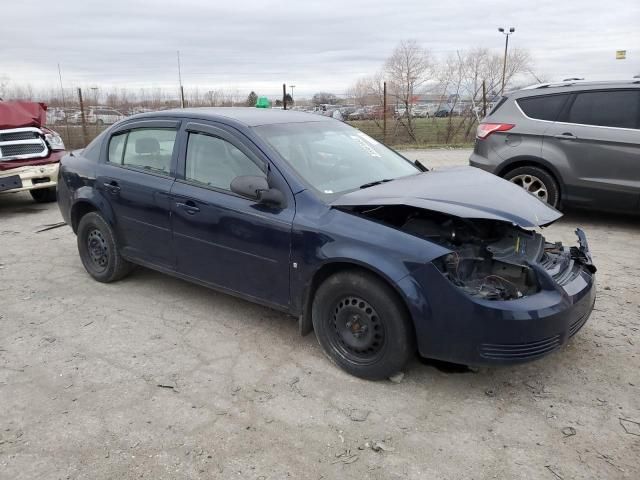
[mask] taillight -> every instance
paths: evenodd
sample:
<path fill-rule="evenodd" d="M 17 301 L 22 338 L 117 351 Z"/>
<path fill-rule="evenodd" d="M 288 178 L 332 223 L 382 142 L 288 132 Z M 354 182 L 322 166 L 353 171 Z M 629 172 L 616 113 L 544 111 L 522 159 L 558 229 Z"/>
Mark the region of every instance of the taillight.
<path fill-rule="evenodd" d="M 495 132 L 506 131 L 510 130 L 516 126 L 513 124 L 491 123 L 480 123 L 477 128 L 476 137 L 479 139 L 485 139 L 491 134 Z"/>

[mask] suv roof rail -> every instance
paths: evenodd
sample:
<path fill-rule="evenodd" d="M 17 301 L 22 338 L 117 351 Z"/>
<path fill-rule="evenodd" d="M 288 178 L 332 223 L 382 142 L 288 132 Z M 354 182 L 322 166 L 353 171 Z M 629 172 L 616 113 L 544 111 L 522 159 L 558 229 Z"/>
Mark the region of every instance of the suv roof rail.
<path fill-rule="evenodd" d="M 640 79 L 633 77 L 635 78 L 624 80 L 615 80 L 589 81 L 578 78 L 569 78 L 559 82 L 549 82 L 536 84 L 522 88 L 521 90 L 527 90 L 544 88 L 563 87 L 578 85 L 603 85 L 618 84 L 622 85 L 627 84 L 640 84 Z"/>

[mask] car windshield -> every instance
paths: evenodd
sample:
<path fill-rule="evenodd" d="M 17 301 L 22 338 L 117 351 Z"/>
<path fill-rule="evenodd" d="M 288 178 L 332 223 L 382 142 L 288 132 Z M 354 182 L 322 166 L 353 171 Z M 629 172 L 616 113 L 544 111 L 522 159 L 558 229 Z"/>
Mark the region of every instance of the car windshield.
<path fill-rule="evenodd" d="M 345 124 L 337 122 L 310 122 L 266 125 L 255 127 L 255 131 L 277 151 L 299 174 L 305 181 L 321 194 L 332 196 L 339 193 L 367 187 L 373 184 L 419 173 L 419 169 L 412 163 L 367 135 Z"/>

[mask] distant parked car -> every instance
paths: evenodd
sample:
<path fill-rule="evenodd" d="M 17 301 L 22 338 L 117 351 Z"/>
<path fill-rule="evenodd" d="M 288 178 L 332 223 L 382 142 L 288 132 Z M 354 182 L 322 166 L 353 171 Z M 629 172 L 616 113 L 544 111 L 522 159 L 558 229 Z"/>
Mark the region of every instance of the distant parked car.
<path fill-rule="evenodd" d="M 412 110 L 412 115 L 417 118 L 429 118 L 430 116 L 430 112 L 429 112 L 428 108 L 420 106 L 414 106 Z"/>
<path fill-rule="evenodd" d="M 513 92 L 503 97 L 477 128 L 475 147 L 469 163 L 509 180 L 554 207 L 570 205 L 592 209 L 640 213 L 640 80 L 608 82 L 584 82 L 574 81 L 540 85 Z"/>
<path fill-rule="evenodd" d="M 368 118 L 368 113 L 365 108 L 358 108 L 347 116 L 348 120 L 364 120 Z"/>
<path fill-rule="evenodd" d="M 66 114 L 62 108 L 51 107 L 46 110 L 46 121 L 47 125 L 53 125 L 64 122 Z"/>
<path fill-rule="evenodd" d="M 110 125 L 126 118 L 124 114 L 114 109 L 105 107 L 90 107 L 85 113 L 86 122 L 90 124 L 103 125 Z M 81 112 L 77 111 L 73 116 L 69 117 L 69 123 L 73 123 L 78 124 L 82 122 Z"/>
<path fill-rule="evenodd" d="M 448 109 L 440 109 L 435 112 L 434 117 L 440 118 L 444 118 L 448 117 L 452 115 L 452 111 Z"/>

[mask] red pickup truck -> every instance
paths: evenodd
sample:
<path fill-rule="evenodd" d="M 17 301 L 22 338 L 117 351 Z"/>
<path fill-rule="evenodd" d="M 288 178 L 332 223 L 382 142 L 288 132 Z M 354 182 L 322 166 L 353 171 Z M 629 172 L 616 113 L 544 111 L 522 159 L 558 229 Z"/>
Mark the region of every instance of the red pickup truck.
<path fill-rule="evenodd" d="M 60 135 L 44 126 L 47 106 L 43 103 L 16 101 L 0 102 L 0 194 L 24 191 L 29 191 L 35 202 L 51 202 L 56 200 L 56 190 L 59 162 L 66 150 Z"/>

